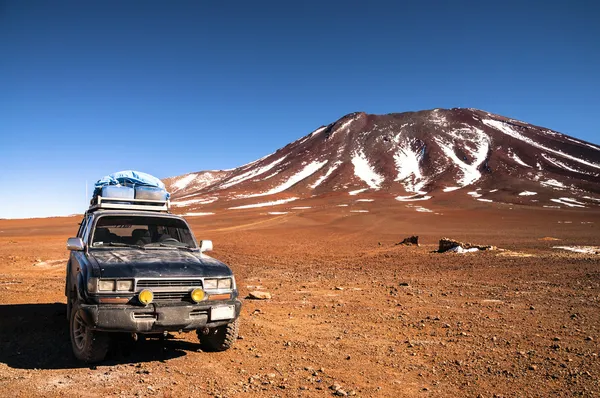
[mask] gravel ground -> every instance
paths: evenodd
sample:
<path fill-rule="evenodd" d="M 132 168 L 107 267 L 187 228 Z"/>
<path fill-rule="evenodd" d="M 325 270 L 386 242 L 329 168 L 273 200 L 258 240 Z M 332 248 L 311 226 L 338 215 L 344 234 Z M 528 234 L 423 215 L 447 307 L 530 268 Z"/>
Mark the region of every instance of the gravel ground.
<path fill-rule="evenodd" d="M 271 293 L 271 300 L 244 300 L 239 339 L 231 350 L 221 353 L 203 353 L 194 333 L 172 334 L 165 340 L 132 341 L 131 336 L 117 336 L 107 360 L 96 366 L 83 366 L 71 356 L 64 295 L 65 239 L 76 232 L 78 218 L 0 221 L 0 396 L 156 396 L 160 397 L 213 396 L 470 396 L 474 397 L 595 396 L 600 395 L 600 256 L 553 249 L 557 245 L 600 245 L 600 213 L 517 209 L 509 214 L 492 211 L 444 211 L 442 215 L 418 213 L 410 209 L 371 209 L 371 213 L 351 213 L 345 208 L 316 206 L 309 210 L 274 216 L 255 211 L 190 219 L 198 238 L 213 238 L 216 250 L 213 254 L 233 267 L 242 298 L 254 289 Z M 443 236 L 497 246 L 505 250 L 460 254 L 438 254 L 436 241 Z M 394 244 L 413 234 L 421 235 L 421 247 Z"/>

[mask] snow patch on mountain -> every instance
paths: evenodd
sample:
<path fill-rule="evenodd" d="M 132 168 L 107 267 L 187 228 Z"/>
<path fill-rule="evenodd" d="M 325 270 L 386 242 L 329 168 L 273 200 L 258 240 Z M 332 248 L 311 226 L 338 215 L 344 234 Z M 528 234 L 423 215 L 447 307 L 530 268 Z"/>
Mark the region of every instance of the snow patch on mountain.
<path fill-rule="evenodd" d="M 552 198 L 554 199 L 549 199 L 553 202 L 568 206 L 568 207 L 572 207 L 585 208 L 585 207 L 582 202 L 580 205 L 579 202 L 572 203 L 572 201 L 568 200 L 570 198 L 562 198 L 556 199 Z"/>
<path fill-rule="evenodd" d="M 420 166 L 420 163 L 424 153 L 424 147 L 413 151 L 408 142 L 406 146 L 398 148 L 398 150 L 394 155 L 394 159 L 397 172 L 398 173 L 395 181 L 401 181 L 403 184 L 406 191 L 416 193 L 425 193 L 421 191 L 427 182 L 423 177 Z"/>
<path fill-rule="evenodd" d="M 593 163 L 577 157 L 568 154 L 561 151 L 548 148 L 542 145 L 528 137 L 525 136 L 505 123 L 500 121 L 488 119 L 485 119 L 481 121 L 488 126 L 493 128 L 509 136 L 527 143 L 539 149 L 585 165 L 594 168 L 600 169 L 600 164 Z"/>
<path fill-rule="evenodd" d="M 566 188 L 566 185 L 559 181 L 555 179 L 549 179 L 545 181 L 541 181 L 540 184 L 543 186 L 559 188 Z"/>
<path fill-rule="evenodd" d="M 176 207 L 184 207 L 197 204 L 209 204 L 214 202 L 218 200 L 218 198 L 216 197 L 212 197 L 208 198 L 203 198 L 184 200 L 174 201 L 170 203 L 171 206 Z"/>
<path fill-rule="evenodd" d="M 367 159 L 362 149 L 355 153 L 352 159 L 352 162 L 354 166 L 355 175 L 365 182 L 370 188 L 375 189 L 379 189 L 384 179 L 381 175 L 376 172 Z"/>
<path fill-rule="evenodd" d="M 257 176 L 265 173 L 273 168 L 286 159 L 287 155 L 286 155 L 266 165 L 256 169 L 252 169 L 246 172 L 228 179 L 226 182 L 221 184 L 220 188 L 225 189 Z"/>
<path fill-rule="evenodd" d="M 279 186 L 273 188 L 266 192 L 250 195 L 246 197 L 252 197 L 265 196 L 274 194 L 282 192 L 288 189 L 321 169 L 328 161 L 326 160 L 321 162 L 315 161 L 310 163 Z"/>
<path fill-rule="evenodd" d="M 362 188 L 364 189 L 359 189 L 347 192 L 349 193 L 347 194 L 354 196 L 358 194 L 368 190 L 368 188 Z"/>
<path fill-rule="evenodd" d="M 459 169 L 462 176 L 456 182 L 462 187 L 472 184 L 481 178 L 481 174 L 478 169 L 485 161 L 488 155 L 490 144 L 489 137 L 482 131 L 475 128 L 469 129 L 460 129 L 454 130 L 449 134 L 456 139 L 455 143 L 449 143 L 438 137 L 434 138 L 437 143 L 447 157 L 450 158 Z M 457 155 L 455 149 L 455 145 L 467 140 L 473 143 L 474 147 L 464 146 L 465 151 L 469 152 L 472 158 L 472 163 L 468 163 L 467 160 L 460 159 Z"/>
<path fill-rule="evenodd" d="M 581 205 L 585 205 L 585 203 L 580 202 L 575 199 L 566 197 L 561 197 L 560 200 L 565 201 L 572 203 Z"/>
<path fill-rule="evenodd" d="M 314 131 L 308 135 L 302 138 L 301 138 L 295 142 L 296 145 L 300 145 L 321 132 L 327 128 L 327 126 L 323 126 Z"/>
<path fill-rule="evenodd" d="M 447 127 L 448 125 L 448 121 L 446 117 L 440 111 L 440 109 L 434 109 L 431 113 L 429 120 L 432 123 L 437 125 L 441 127 Z"/>
<path fill-rule="evenodd" d="M 523 166 L 528 168 L 532 168 L 532 166 L 531 166 L 526 163 L 515 153 L 510 149 L 509 148 L 508 155 L 508 156 L 514 160 L 514 161 Z"/>
<path fill-rule="evenodd" d="M 300 198 L 296 197 L 291 197 L 293 198 L 282 199 L 274 201 L 258 203 L 257 204 L 241 205 L 243 206 L 230 207 L 229 209 L 233 210 L 237 209 L 241 209 L 258 208 L 263 207 L 274 206 L 291 202 L 296 200 Z"/>
<path fill-rule="evenodd" d="M 343 131 L 348 132 L 351 124 L 358 119 L 358 114 L 350 119 L 342 123 L 340 126 L 336 127 L 329 137 L 329 139 L 332 139 L 338 132 Z"/>
<path fill-rule="evenodd" d="M 419 206 L 414 209 L 418 212 L 432 213 L 433 211 L 429 209 Z"/>
<path fill-rule="evenodd" d="M 260 179 L 256 181 L 261 181 L 261 180 L 263 181 L 271 178 L 279 174 L 282 171 L 277 171 L 261 179 Z"/>
<path fill-rule="evenodd" d="M 325 181 L 342 163 L 341 161 L 337 161 L 333 163 L 333 164 L 323 176 L 319 177 L 319 179 L 314 183 L 310 186 L 312 189 L 318 188 L 317 187 Z"/>
<path fill-rule="evenodd" d="M 216 183 L 228 175 L 231 170 L 215 170 L 213 171 L 205 171 L 192 173 L 177 177 L 169 178 L 170 181 L 165 181 L 169 191 L 180 199 L 187 197 L 189 192 L 193 192 L 192 196 L 198 191 Z"/>
<path fill-rule="evenodd" d="M 411 196 L 399 196 L 395 197 L 395 200 L 405 202 L 417 201 L 421 201 L 428 200 L 432 198 L 432 196 L 413 195 Z"/>
<path fill-rule="evenodd" d="M 574 172 L 584 174 L 590 174 L 583 171 L 582 170 L 571 167 L 563 162 L 559 161 L 559 160 L 542 153 L 541 156 L 546 160 L 555 166 L 571 172 Z"/>
<path fill-rule="evenodd" d="M 172 183 L 172 187 L 174 188 L 172 192 L 175 192 L 183 189 L 189 185 L 197 176 L 197 174 L 192 173 L 180 178 L 176 180 Z"/>
<path fill-rule="evenodd" d="M 463 188 L 461 187 L 445 187 L 443 190 L 443 192 L 450 192 Z"/>
<path fill-rule="evenodd" d="M 558 135 L 560 135 L 564 138 L 572 142 L 576 143 L 580 145 L 586 146 L 595 150 L 600 151 L 600 147 L 578 140 L 572 138 L 561 134 Z"/>
<path fill-rule="evenodd" d="M 328 127 L 326 126 L 322 126 L 324 127 L 321 127 L 311 133 L 310 133 L 309 137 L 312 137 L 318 134 L 323 131 Z"/>

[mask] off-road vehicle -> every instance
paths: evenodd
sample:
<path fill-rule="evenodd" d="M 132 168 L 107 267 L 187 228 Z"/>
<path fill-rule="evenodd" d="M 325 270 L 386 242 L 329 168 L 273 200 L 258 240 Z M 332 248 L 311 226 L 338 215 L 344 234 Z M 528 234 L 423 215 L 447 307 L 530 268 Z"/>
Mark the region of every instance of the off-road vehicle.
<path fill-rule="evenodd" d="M 204 350 L 219 351 L 228 349 L 237 338 L 241 305 L 233 273 L 227 265 L 206 255 L 212 248 L 212 242 L 204 240 L 198 245 L 185 219 L 168 211 L 168 201 L 110 199 L 98 197 L 84 215 L 76 237 L 69 238 L 67 244 L 70 254 L 67 266 L 65 292 L 67 299 L 67 314 L 73 351 L 78 359 L 88 363 L 101 361 L 105 358 L 113 332 L 125 332 L 137 335 L 195 331 Z"/>

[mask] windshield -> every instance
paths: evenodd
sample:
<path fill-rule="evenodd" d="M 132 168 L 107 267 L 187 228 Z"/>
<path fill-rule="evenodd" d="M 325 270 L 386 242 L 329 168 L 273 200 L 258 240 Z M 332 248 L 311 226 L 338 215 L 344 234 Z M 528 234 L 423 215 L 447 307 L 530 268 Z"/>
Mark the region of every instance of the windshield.
<path fill-rule="evenodd" d="M 119 247 L 160 248 L 169 247 L 178 248 L 196 248 L 191 232 L 186 223 L 182 220 L 174 218 L 143 216 L 105 216 L 98 219 L 93 236 L 92 247 Z"/>

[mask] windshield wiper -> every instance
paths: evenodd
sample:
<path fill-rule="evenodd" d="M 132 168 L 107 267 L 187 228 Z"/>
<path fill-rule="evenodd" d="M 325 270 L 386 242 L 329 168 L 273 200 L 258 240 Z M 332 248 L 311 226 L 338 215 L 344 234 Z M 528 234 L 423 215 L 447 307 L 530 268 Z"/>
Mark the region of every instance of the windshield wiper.
<path fill-rule="evenodd" d="M 103 246 L 123 247 L 129 247 L 136 248 L 140 249 L 145 250 L 145 247 L 140 245 L 130 244 L 123 243 L 119 242 L 104 242 L 100 245 L 93 244 L 94 247 Z"/>
<path fill-rule="evenodd" d="M 192 252 L 195 251 L 194 249 L 187 246 L 181 246 L 168 244 L 160 242 L 156 242 L 148 244 L 147 243 L 146 247 L 156 247 L 156 245 L 160 246 L 161 247 L 173 248 L 180 249 Z"/>

